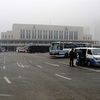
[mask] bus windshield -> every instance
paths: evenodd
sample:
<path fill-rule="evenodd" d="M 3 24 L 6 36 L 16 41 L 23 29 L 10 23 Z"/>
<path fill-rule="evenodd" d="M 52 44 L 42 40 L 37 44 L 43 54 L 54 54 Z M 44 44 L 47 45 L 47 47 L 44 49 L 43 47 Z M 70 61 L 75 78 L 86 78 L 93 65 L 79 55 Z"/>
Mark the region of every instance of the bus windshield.
<path fill-rule="evenodd" d="M 58 43 L 52 43 L 51 46 L 51 48 L 49 49 L 54 50 L 60 50 L 60 44 Z"/>

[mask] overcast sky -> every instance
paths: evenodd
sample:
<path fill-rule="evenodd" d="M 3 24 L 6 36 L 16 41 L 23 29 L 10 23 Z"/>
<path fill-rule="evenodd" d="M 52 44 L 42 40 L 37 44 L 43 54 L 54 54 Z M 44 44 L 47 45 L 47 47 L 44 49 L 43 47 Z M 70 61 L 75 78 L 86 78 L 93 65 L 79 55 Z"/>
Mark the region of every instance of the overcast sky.
<path fill-rule="evenodd" d="M 0 0 L 0 34 L 1 32 L 5 32 L 8 30 L 12 30 L 12 26 L 14 23 L 25 24 L 43 24 L 58 25 L 75 26 L 92 27 L 93 27 L 95 22 L 99 22 L 100 20 L 100 0 Z M 93 31 L 90 33 L 92 34 L 95 32 Z"/>

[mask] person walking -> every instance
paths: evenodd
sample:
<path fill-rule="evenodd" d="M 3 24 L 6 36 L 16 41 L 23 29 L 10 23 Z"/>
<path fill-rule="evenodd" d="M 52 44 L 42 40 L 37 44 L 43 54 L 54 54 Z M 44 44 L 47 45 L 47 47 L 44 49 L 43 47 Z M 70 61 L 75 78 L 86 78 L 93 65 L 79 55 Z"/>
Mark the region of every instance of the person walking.
<path fill-rule="evenodd" d="M 74 65 L 74 61 L 73 63 L 74 57 L 74 49 L 73 47 L 69 54 L 70 56 L 70 67 L 73 67 Z"/>

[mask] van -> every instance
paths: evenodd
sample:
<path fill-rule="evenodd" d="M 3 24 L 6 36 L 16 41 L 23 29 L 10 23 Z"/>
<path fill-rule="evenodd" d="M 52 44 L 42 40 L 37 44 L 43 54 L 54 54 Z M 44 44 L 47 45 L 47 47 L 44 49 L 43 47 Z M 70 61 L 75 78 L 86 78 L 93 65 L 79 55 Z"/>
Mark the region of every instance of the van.
<path fill-rule="evenodd" d="M 82 65 L 93 66 L 100 66 L 100 48 L 86 47 L 78 47 L 80 48 L 76 48 L 78 56 L 77 59 L 77 64 L 78 66 L 80 62 L 79 61 L 79 50 L 82 50 L 83 55 L 82 58 Z"/>

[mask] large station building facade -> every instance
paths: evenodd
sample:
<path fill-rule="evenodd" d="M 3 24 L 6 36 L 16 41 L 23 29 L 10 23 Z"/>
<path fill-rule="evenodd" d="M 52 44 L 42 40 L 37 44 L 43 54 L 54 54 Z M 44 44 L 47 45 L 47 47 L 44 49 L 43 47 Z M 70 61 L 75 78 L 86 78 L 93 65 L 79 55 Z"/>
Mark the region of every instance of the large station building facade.
<path fill-rule="evenodd" d="M 88 33 L 88 34 L 85 33 L 84 28 L 85 27 L 75 26 L 69 26 L 53 25 L 45 25 L 29 24 L 14 24 L 12 25 L 12 29 L 11 31 L 3 32 L 1 34 L 1 41 L 3 45 L 4 43 L 10 45 L 17 45 L 15 46 L 25 45 L 30 43 L 35 44 L 50 44 L 52 42 L 56 41 L 73 42 L 83 42 L 94 43 L 94 44 L 98 41 L 93 41 L 92 39 L 92 35 Z"/>
<path fill-rule="evenodd" d="M 34 40 L 33 43 L 36 39 L 37 42 L 37 40 L 39 41 L 43 40 L 44 41 L 48 41 L 48 42 L 53 40 L 54 41 L 78 41 L 85 40 L 89 41 L 92 40 L 92 35 L 88 34 L 85 34 L 84 32 L 84 28 L 82 27 L 70 26 L 66 26 L 50 25 L 38 25 L 32 24 L 34 25 L 30 24 L 13 24 L 12 29 L 12 31 L 2 32 L 1 35 L 1 39 L 6 40 L 13 40 L 11 39 L 20 40 Z"/>

